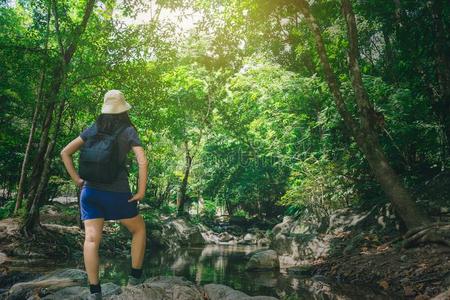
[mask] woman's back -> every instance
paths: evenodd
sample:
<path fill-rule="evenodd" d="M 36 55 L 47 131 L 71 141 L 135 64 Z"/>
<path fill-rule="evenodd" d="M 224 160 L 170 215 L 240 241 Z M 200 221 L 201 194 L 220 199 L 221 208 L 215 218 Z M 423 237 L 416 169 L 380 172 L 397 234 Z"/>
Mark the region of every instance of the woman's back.
<path fill-rule="evenodd" d="M 136 129 L 131 125 L 130 125 L 122 131 L 118 137 L 118 159 L 122 162 L 126 162 L 127 155 L 133 146 L 143 146 L 140 140 Z M 113 182 L 109 183 L 100 183 L 85 181 L 84 186 L 90 187 L 98 190 L 118 192 L 130 192 L 128 177 L 128 172 L 127 168 L 122 168 L 117 177 Z M 80 136 L 85 142 L 87 138 L 96 134 L 98 129 L 95 123 L 94 123 L 83 131 Z"/>

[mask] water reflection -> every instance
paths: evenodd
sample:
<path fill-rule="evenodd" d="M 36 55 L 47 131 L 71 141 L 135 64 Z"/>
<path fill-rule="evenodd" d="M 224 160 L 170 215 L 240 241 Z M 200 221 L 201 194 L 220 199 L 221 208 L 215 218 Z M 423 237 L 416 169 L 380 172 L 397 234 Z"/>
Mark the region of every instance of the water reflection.
<path fill-rule="evenodd" d="M 171 253 L 164 251 L 150 253 L 146 258 L 144 274 L 148 277 L 163 275 L 182 276 L 200 285 L 211 283 L 219 283 L 227 285 L 251 295 L 261 295 L 274 296 L 279 298 L 293 300 L 330 299 L 400 299 L 396 297 L 391 297 L 365 287 L 347 286 L 343 285 L 335 286 L 322 282 L 300 277 L 283 272 L 275 271 L 249 272 L 244 269 L 247 261 L 246 255 L 260 247 L 254 246 L 234 245 L 230 246 L 216 245 L 208 245 L 204 247 L 182 249 Z M 123 260 L 103 269 L 103 277 L 116 282 L 127 276 L 129 261 Z"/>
<path fill-rule="evenodd" d="M 279 271 L 247 272 L 244 267 L 247 261 L 246 255 L 259 248 L 255 246 L 232 245 L 234 246 L 209 245 L 204 247 L 181 249 L 175 252 L 159 251 L 152 251 L 146 254 L 144 269 L 144 274 L 147 278 L 160 275 L 166 275 L 181 276 L 200 285 L 211 283 L 219 283 L 227 285 L 251 295 L 267 295 L 289 300 L 334 299 L 402 299 L 398 297 L 384 295 L 377 290 L 372 290 L 366 287 L 362 287 L 343 285 L 333 285 Z M 129 273 L 130 257 L 126 252 L 115 259 L 103 259 L 100 270 L 103 283 L 112 282 L 123 285 L 125 284 Z M 42 261 L 32 264 L 32 269 L 38 268 L 42 272 L 46 267 L 48 271 L 63 267 L 72 267 L 83 268 L 82 259 L 74 261 L 61 263 L 57 265 L 51 265 Z M 16 264 L 17 269 L 24 268 L 31 269 L 28 262 L 24 267 L 23 262 Z"/>

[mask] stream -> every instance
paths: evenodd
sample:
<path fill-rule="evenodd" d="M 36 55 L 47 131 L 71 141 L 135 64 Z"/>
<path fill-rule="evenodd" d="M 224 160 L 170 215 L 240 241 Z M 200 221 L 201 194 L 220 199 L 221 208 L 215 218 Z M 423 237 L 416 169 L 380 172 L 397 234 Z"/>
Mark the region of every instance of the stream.
<path fill-rule="evenodd" d="M 258 295 L 273 296 L 278 298 L 291 300 L 328 299 L 401 299 L 397 296 L 383 294 L 381 290 L 364 286 L 346 285 L 315 280 L 309 277 L 302 277 L 290 274 L 285 270 L 277 271 L 251 272 L 245 271 L 246 259 L 245 255 L 260 248 L 256 246 L 228 245 L 208 245 L 203 247 L 195 247 L 183 248 L 173 252 L 152 250 L 146 254 L 146 259 L 144 265 L 144 274 L 147 278 L 160 275 L 182 276 L 191 281 L 201 285 L 212 283 L 224 284 L 253 296 Z M 30 260 L 14 260 L 10 266 L 10 270 L 43 274 L 59 268 L 75 268 L 84 269 L 83 260 L 81 259 L 62 262 L 36 259 Z M 129 269 L 130 257 L 121 253 L 114 259 L 101 258 L 100 272 L 102 283 L 111 282 L 122 285 L 126 284 Z"/>

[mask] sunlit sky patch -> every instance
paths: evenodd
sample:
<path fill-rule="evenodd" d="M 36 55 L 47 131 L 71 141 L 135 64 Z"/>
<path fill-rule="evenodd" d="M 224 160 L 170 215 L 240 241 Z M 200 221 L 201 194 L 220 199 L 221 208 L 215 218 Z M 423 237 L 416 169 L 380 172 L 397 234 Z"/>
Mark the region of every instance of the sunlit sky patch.
<path fill-rule="evenodd" d="M 175 25 L 178 31 L 173 34 L 186 34 L 195 27 L 196 23 L 202 19 L 202 15 L 200 12 L 189 9 L 184 8 L 182 9 L 177 9 L 173 10 L 169 9 L 161 9 L 159 15 L 159 20 L 164 23 L 170 23 Z M 128 17 L 120 16 L 120 11 L 116 10 L 115 13 L 115 17 L 117 17 L 121 20 L 127 25 L 136 24 L 144 24 L 149 22 L 154 19 L 157 12 L 158 8 L 154 1 L 150 1 L 149 7 L 146 11 L 137 13 L 136 17 Z"/>

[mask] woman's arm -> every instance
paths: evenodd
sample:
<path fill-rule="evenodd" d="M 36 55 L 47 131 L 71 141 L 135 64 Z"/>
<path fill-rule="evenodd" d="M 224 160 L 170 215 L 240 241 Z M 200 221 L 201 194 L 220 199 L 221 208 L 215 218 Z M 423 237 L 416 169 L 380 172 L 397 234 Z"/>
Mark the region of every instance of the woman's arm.
<path fill-rule="evenodd" d="M 148 164 L 143 147 L 139 146 L 133 146 L 132 148 L 135 154 L 137 162 L 139 167 L 139 171 L 138 190 L 136 194 L 130 199 L 129 198 L 129 202 L 134 201 L 138 201 L 143 199 L 145 194 L 147 179 L 147 166 Z"/>
<path fill-rule="evenodd" d="M 60 152 L 61 158 L 65 166 L 67 171 L 74 182 L 78 187 L 82 186 L 84 182 L 84 180 L 80 178 L 73 164 L 72 158 L 72 154 L 79 150 L 84 143 L 83 139 L 79 137 L 77 137 L 68 144 L 67 144 L 65 148 Z"/>

